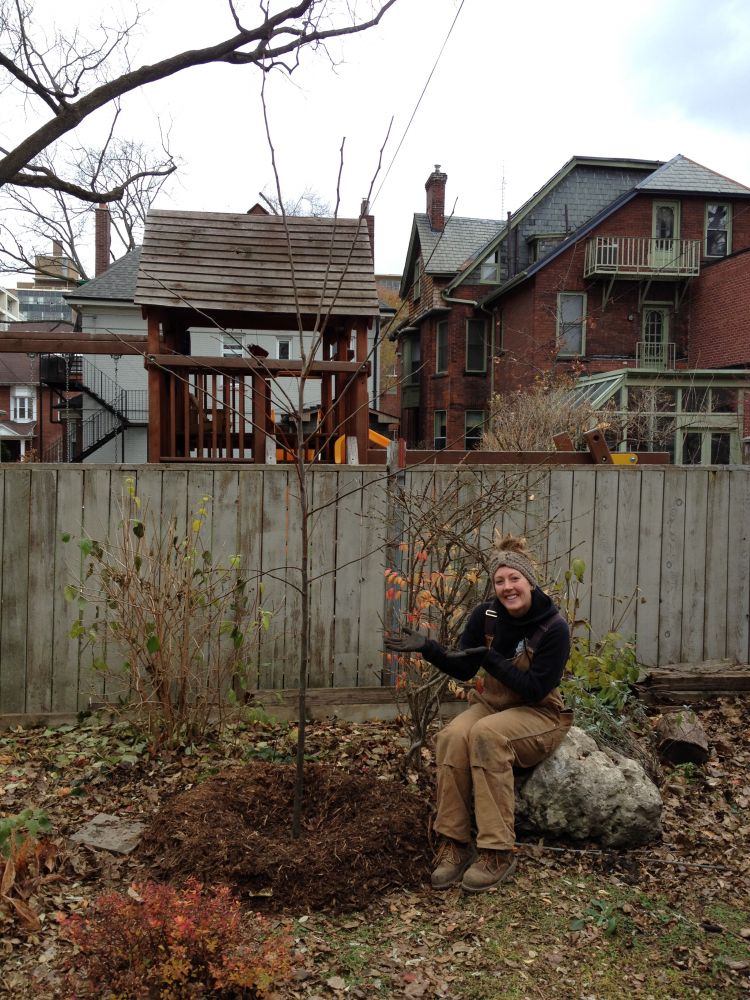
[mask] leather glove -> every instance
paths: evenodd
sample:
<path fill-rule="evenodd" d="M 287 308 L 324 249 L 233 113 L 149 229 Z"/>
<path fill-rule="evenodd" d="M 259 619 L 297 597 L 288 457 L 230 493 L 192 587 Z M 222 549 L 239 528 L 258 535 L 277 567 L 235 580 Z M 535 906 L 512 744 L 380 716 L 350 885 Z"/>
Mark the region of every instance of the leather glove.
<path fill-rule="evenodd" d="M 399 637 L 386 637 L 384 641 L 384 645 L 387 650 L 399 653 L 414 652 L 421 652 L 424 648 L 428 640 L 426 636 L 405 626 Z"/>
<path fill-rule="evenodd" d="M 478 670 L 484 662 L 487 652 L 487 648 L 483 646 L 481 647 L 474 647 L 462 650 L 448 650 L 445 654 L 445 658 L 450 666 L 462 670 Z"/>

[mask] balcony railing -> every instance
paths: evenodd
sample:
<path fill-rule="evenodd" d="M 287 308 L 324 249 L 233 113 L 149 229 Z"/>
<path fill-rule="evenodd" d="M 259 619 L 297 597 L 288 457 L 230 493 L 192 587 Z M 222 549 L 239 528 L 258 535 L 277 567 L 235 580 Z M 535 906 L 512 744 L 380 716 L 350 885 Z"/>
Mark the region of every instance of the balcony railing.
<path fill-rule="evenodd" d="M 636 364 L 638 368 L 656 370 L 675 369 L 675 346 L 674 342 L 663 343 L 644 341 L 639 341 L 636 345 Z"/>
<path fill-rule="evenodd" d="M 587 241 L 584 271 L 584 277 L 606 276 L 624 278 L 635 278 L 668 279 L 694 277 L 700 274 L 701 240 L 693 240 L 598 236 Z"/>

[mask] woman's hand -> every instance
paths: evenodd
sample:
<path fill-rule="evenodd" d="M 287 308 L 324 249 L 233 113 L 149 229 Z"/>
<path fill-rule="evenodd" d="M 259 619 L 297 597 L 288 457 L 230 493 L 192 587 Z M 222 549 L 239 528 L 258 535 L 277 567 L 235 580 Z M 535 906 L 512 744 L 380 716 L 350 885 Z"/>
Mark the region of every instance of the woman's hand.
<path fill-rule="evenodd" d="M 399 637 L 386 637 L 384 641 L 384 645 L 387 650 L 398 653 L 417 652 L 421 652 L 424 648 L 428 640 L 426 636 L 405 626 Z"/>

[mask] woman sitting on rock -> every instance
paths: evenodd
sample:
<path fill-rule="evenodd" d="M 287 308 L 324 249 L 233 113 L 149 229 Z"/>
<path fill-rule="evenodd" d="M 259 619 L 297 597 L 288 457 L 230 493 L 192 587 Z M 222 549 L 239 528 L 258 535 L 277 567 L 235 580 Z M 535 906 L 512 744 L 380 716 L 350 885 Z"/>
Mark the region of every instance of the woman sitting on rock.
<path fill-rule="evenodd" d="M 469 694 L 469 707 L 439 732 L 436 743 L 437 771 L 437 815 L 433 826 L 440 838 L 431 878 L 433 888 L 441 890 L 459 882 L 465 891 L 476 894 L 501 884 L 514 871 L 514 767 L 529 768 L 539 763 L 558 747 L 571 724 L 572 713 L 565 710 L 558 687 L 570 652 L 570 629 L 550 598 L 538 587 L 534 568 L 524 538 L 504 537 L 489 559 L 496 598 L 473 609 L 456 650 L 448 650 L 421 634 L 404 628 L 399 638 L 386 639 L 386 648 L 397 653 L 416 652 L 449 676 L 465 682 L 483 668 L 486 674 L 482 691 L 474 690 Z M 471 837 L 472 794 L 476 833 L 476 850 Z"/>

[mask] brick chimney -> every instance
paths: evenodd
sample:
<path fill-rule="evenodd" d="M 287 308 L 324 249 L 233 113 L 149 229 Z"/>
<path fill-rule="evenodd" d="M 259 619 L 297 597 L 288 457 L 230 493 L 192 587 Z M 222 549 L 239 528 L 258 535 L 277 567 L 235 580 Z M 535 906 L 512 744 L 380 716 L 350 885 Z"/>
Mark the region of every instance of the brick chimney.
<path fill-rule="evenodd" d="M 361 202 L 360 213 L 361 217 L 365 220 L 367 226 L 369 239 L 374 261 L 374 216 L 369 211 L 369 199 L 363 198 Z"/>
<path fill-rule="evenodd" d="M 428 179 L 425 185 L 426 193 L 426 210 L 432 231 L 442 232 L 445 226 L 445 188 L 448 175 L 440 171 L 440 165 L 436 164 L 435 169 Z"/>
<path fill-rule="evenodd" d="M 110 267 L 110 254 L 111 238 L 109 209 L 107 203 L 100 203 L 95 210 L 95 276 L 102 274 Z"/>

